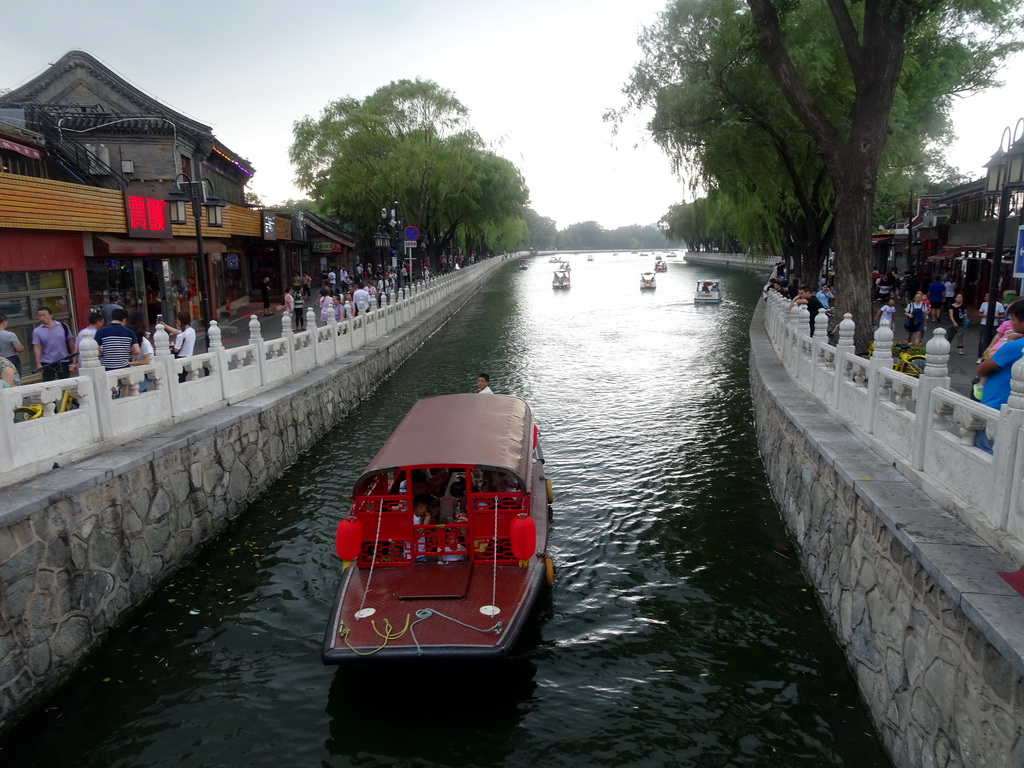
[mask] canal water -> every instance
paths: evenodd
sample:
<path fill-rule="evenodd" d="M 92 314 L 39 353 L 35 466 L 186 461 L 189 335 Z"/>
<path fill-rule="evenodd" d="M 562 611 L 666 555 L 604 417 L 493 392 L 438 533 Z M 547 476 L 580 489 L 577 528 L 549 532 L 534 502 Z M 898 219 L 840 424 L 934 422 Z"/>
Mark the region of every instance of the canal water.
<path fill-rule="evenodd" d="M 0 741 L 0 764 L 12 766 L 524 766 L 857 766 L 889 766 L 850 674 L 803 575 L 770 497 L 756 447 L 748 382 L 748 327 L 762 280 L 740 270 L 690 266 L 676 257 L 651 293 L 639 291 L 639 274 L 653 268 L 652 254 L 573 254 L 571 291 L 553 292 L 548 259 L 534 257 L 527 272 L 508 267 L 366 402 L 268 489 L 248 512 L 134 615 L 66 686 Z M 325 668 L 319 663 L 320 642 L 339 575 L 332 535 L 355 477 L 417 398 L 472 390 L 478 371 L 489 372 L 494 391 L 524 397 L 534 408 L 555 493 L 552 542 L 557 584 L 540 608 L 536 630 L 509 664 L 497 666 L 435 665 L 385 669 Z M 720 307 L 693 304 L 696 281 L 720 279 L 727 297 Z"/>

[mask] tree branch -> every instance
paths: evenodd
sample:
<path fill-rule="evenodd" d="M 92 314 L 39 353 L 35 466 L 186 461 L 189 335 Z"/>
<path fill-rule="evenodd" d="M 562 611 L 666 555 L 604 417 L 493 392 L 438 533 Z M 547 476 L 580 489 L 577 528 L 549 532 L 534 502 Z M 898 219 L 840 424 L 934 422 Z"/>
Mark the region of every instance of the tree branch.
<path fill-rule="evenodd" d="M 771 74 L 787 101 L 813 138 L 819 150 L 830 165 L 839 159 L 842 145 L 840 134 L 822 110 L 818 107 L 788 53 L 785 44 L 777 11 L 771 0 L 747 0 L 757 30 L 758 46 Z"/>

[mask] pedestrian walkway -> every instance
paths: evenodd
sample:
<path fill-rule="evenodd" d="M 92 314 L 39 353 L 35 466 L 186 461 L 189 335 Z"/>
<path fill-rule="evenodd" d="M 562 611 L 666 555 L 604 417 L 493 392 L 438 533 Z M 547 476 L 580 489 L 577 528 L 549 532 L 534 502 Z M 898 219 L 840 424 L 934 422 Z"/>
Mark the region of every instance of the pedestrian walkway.
<path fill-rule="evenodd" d="M 239 347 L 249 343 L 249 324 L 251 315 L 255 315 L 260 324 L 262 338 L 267 341 L 281 338 L 283 305 L 272 305 L 273 313 L 268 316 L 264 316 L 262 302 L 255 302 L 232 307 L 230 314 L 217 319 L 221 332 L 222 342 L 226 348 Z M 203 324 L 199 321 L 195 324 L 197 328 L 197 346 L 206 351 L 205 332 L 199 327 Z"/>

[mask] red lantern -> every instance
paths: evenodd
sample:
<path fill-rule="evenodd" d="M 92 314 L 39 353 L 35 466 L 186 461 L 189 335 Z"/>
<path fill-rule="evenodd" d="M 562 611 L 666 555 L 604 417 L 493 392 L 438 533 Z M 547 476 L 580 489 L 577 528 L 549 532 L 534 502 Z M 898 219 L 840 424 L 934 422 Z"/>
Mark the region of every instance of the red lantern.
<path fill-rule="evenodd" d="M 361 549 L 363 530 L 362 522 L 356 516 L 350 516 L 339 521 L 336 533 L 336 554 L 344 561 L 352 561 L 357 559 Z"/>
<path fill-rule="evenodd" d="M 521 512 L 517 517 L 512 520 L 510 533 L 511 539 L 511 548 L 514 557 L 521 561 L 529 560 L 534 554 L 536 549 L 536 526 L 534 520 Z"/>

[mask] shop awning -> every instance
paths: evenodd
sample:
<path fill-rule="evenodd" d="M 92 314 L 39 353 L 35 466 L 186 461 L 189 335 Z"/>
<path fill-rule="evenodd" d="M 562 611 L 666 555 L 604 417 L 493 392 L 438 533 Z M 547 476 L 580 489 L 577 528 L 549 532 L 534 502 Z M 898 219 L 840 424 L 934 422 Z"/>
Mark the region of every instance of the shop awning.
<path fill-rule="evenodd" d="M 928 257 L 928 261 L 938 261 L 957 257 L 965 248 L 960 247 L 956 247 L 952 248 L 946 248 Z"/>
<path fill-rule="evenodd" d="M 884 235 L 882 236 L 872 236 L 872 244 L 875 245 L 891 242 L 893 238 L 891 235 Z"/>
<path fill-rule="evenodd" d="M 7 139 L 0 139 L 0 149 L 11 151 L 18 153 L 33 159 L 41 159 L 41 153 L 37 150 Z"/>
<path fill-rule="evenodd" d="M 171 256 L 192 255 L 196 253 L 196 240 L 178 238 L 165 240 L 137 239 L 106 235 L 101 236 L 97 235 L 94 239 L 97 245 L 96 254 L 101 256 L 112 255 L 166 255 Z M 227 250 L 224 244 L 216 240 L 204 239 L 204 249 L 206 253 L 223 253 Z"/>

